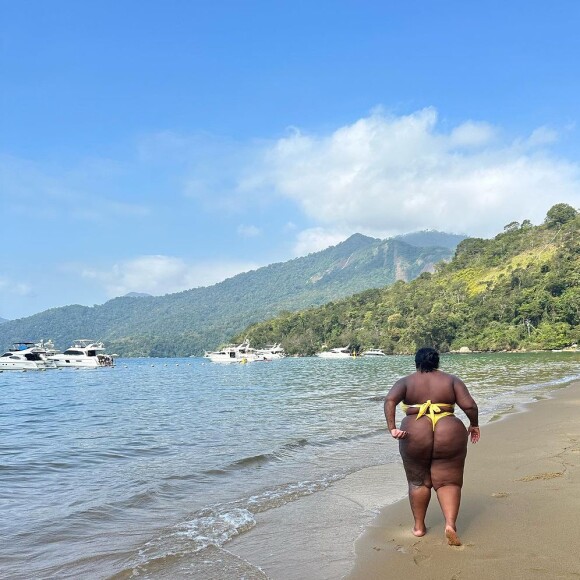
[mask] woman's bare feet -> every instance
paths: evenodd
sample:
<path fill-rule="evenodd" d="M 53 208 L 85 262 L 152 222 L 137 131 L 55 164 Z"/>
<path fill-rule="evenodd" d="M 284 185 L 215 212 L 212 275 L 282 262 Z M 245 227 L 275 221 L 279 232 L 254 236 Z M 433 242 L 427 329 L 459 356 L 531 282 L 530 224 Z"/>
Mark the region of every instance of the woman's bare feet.
<path fill-rule="evenodd" d="M 446 526 L 445 531 L 445 535 L 449 546 L 460 546 L 463 544 L 462 543 L 457 534 L 456 530 L 455 530 L 450 526 Z"/>
<path fill-rule="evenodd" d="M 422 526 L 415 526 L 412 530 L 413 535 L 417 537 L 421 537 L 425 535 L 427 530 L 425 526 L 424 525 Z"/>

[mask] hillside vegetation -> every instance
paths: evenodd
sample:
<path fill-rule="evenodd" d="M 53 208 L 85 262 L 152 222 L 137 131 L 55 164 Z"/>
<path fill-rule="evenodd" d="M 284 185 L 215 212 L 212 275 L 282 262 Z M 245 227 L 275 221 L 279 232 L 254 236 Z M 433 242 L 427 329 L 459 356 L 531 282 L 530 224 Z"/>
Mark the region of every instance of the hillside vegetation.
<path fill-rule="evenodd" d="M 252 323 L 270 318 L 283 311 L 294 311 L 323 304 L 371 288 L 383 287 L 398 280 L 410 280 L 427 271 L 433 271 L 436 263 L 451 258 L 454 251 L 444 246 L 456 244 L 461 237 L 431 231 L 429 239 L 444 247 L 417 247 L 396 239 L 382 240 L 355 234 L 340 244 L 310 255 L 238 275 L 215 285 L 157 297 L 145 295 L 124 296 L 93 307 L 75 305 L 52 309 L 26 318 L 6 322 L 0 325 L 0 345 L 6 348 L 16 341 L 52 339 L 59 348 L 66 348 L 75 339 L 88 338 L 106 341 L 107 351 L 126 356 L 186 356 L 214 348 Z"/>
<path fill-rule="evenodd" d="M 459 243 L 453 261 L 437 265 L 436 274 L 424 273 L 410 283 L 399 281 L 389 288 L 368 290 L 346 299 L 329 303 L 321 307 L 296 313 L 288 312 L 271 320 L 253 325 L 235 338 L 249 337 L 254 345 L 281 341 L 289 354 L 310 355 L 322 349 L 348 345 L 355 350 L 378 346 L 389 353 L 413 353 L 418 347 L 427 345 L 446 351 L 467 347 L 472 350 L 559 349 L 578 342 L 580 338 L 580 217 L 575 209 L 565 204 L 558 204 L 549 211 L 543 224 L 535 227 L 529 221 L 509 223 L 494 239 L 468 238 Z"/>

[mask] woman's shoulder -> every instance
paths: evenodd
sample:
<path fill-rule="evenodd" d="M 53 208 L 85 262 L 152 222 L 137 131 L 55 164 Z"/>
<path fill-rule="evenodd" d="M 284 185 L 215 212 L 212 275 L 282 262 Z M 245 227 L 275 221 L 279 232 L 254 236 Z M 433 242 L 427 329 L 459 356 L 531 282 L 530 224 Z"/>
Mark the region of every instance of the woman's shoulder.
<path fill-rule="evenodd" d="M 457 380 L 458 378 L 457 376 L 451 373 L 438 369 L 437 371 L 439 375 L 440 376 L 447 379 L 452 380 Z"/>
<path fill-rule="evenodd" d="M 459 384 L 460 385 L 464 385 L 464 383 L 462 379 L 456 375 L 442 371 L 439 371 L 442 373 L 442 377 L 452 385 L 454 386 Z"/>

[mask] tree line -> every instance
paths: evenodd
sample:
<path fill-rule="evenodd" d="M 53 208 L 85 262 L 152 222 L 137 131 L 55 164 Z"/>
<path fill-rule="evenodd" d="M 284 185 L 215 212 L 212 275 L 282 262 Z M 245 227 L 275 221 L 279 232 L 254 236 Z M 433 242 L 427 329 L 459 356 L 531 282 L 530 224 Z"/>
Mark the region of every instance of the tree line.
<path fill-rule="evenodd" d="M 323 349 L 349 345 L 354 352 L 375 346 L 393 354 L 413 353 L 420 346 L 432 346 L 443 352 L 467 348 L 477 351 L 494 351 L 524 349 L 559 349 L 578 343 L 580 336 L 580 217 L 576 209 L 564 203 L 552 206 L 541 225 L 535 226 L 528 220 L 507 224 L 502 232 L 492 239 L 468 238 L 459 243 L 452 261 L 439 263 L 434 274 L 424 273 L 411 282 L 398 281 L 390 287 L 367 290 L 351 297 L 299 312 L 284 312 L 275 318 L 252 325 L 232 339 L 238 342 L 247 336 L 255 346 L 281 341 L 289 355 L 311 355 Z"/>

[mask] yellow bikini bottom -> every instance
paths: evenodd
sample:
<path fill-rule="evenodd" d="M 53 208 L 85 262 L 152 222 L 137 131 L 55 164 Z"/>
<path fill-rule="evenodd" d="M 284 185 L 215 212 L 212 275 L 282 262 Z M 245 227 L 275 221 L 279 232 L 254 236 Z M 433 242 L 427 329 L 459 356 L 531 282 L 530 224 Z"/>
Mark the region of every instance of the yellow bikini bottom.
<path fill-rule="evenodd" d="M 435 430 L 435 426 L 438 420 L 446 416 L 453 416 L 455 412 L 442 411 L 440 407 L 454 407 L 454 404 L 437 403 L 433 403 L 429 400 L 422 404 L 407 405 L 401 402 L 401 408 L 405 413 L 409 407 L 419 408 L 416 419 L 417 420 L 424 415 L 428 417 L 432 422 L 433 430 Z"/>

